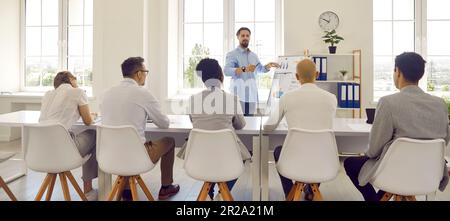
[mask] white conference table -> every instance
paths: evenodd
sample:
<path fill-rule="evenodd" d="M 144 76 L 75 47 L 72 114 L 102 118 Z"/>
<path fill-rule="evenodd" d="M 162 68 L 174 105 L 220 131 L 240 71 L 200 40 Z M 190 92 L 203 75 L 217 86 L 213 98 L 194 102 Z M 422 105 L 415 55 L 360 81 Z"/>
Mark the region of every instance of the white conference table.
<path fill-rule="evenodd" d="M 244 129 L 237 131 L 237 135 L 244 140 L 249 140 L 247 147 L 248 146 L 252 147 L 254 156 L 253 156 L 251 165 L 252 171 L 253 200 L 258 201 L 260 200 L 260 148 L 260 139 L 261 117 L 247 117 L 246 120 L 247 123 Z M 151 123 L 147 124 L 146 132 L 148 137 L 155 138 L 169 136 L 181 137 L 177 143 L 177 146 L 181 146 L 185 139 L 193 128 L 188 115 L 170 115 L 170 129 L 161 129 Z M 39 111 L 20 111 L 1 115 L 0 116 L 0 126 L 4 127 L 19 128 L 28 124 L 38 124 L 40 113 Z M 98 186 L 99 198 L 101 200 L 105 200 L 112 187 L 112 176 L 99 170 Z M 24 176 L 27 174 L 27 169 L 25 163 L 24 163 L 20 173 L 6 180 L 8 182 Z M 96 125 L 87 127 L 79 123 L 72 128 L 76 131 L 81 131 L 87 129 L 95 129 Z M 24 153 L 23 148 L 22 151 Z"/>
<path fill-rule="evenodd" d="M 265 117 L 246 117 L 247 124 L 245 128 L 236 132 L 238 135 L 248 147 L 252 147 L 253 153 L 251 166 L 252 176 L 252 195 L 254 201 L 265 201 L 269 200 L 268 174 L 269 166 L 268 162 L 269 149 L 281 144 L 288 131 L 286 123 L 282 122 L 277 130 L 268 134 L 261 131 L 261 124 L 268 119 Z M 364 122 L 366 121 L 359 119 L 336 119 L 334 125 L 334 129 L 340 153 L 353 153 L 355 154 L 364 153 L 367 148 L 368 138 L 371 127 Z M 178 137 L 177 146 L 181 144 L 193 128 L 188 115 L 170 115 L 170 129 L 162 129 L 158 128 L 153 124 L 148 124 L 146 129 L 147 135 L 153 139 L 166 136 Z M 0 115 L 0 126 L 7 127 L 21 128 L 24 124 L 37 124 L 40 115 L 40 111 L 20 111 L 16 112 Z M 112 185 L 112 176 L 99 170 L 99 199 L 104 200 L 111 189 Z M 87 127 L 80 124 L 73 127 L 77 130 L 95 129 L 95 125 Z M 8 180 L 16 179 L 27 174 L 27 169 L 24 163 L 23 172 Z"/>

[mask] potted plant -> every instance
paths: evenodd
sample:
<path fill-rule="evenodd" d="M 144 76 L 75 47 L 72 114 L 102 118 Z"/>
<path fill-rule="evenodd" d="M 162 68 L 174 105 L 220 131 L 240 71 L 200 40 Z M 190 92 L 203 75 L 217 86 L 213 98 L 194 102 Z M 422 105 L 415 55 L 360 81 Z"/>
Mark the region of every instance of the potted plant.
<path fill-rule="evenodd" d="M 349 80 L 347 78 L 347 75 L 348 71 L 346 70 L 341 70 L 340 72 L 342 76 L 342 78 L 341 79 L 345 81 L 345 80 Z"/>
<path fill-rule="evenodd" d="M 326 35 L 321 38 L 323 38 L 325 43 L 330 44 L 329 50 L 330 54 L 336 54 L 337 47 L 335 45 L 339 44 L 340 42 L 344 40 L 344 38 L 338 35 L 335 30 L 331 30 L 333 31 L 325 31 L 325 33 Z"/>

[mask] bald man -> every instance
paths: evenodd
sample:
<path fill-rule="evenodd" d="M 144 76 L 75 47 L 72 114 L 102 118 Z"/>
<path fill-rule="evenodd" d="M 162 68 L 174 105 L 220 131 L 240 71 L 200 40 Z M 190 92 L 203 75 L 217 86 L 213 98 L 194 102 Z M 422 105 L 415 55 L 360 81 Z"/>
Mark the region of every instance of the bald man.
<path fill-rule="evenodd" d="M 336 95 L 330 93 L 316 86 L 315 81 L 318 77 L 319 73 L 317 72 L 315 63 L 309 59 L 305 59 L 298 63 L 296 77 L 301 85 L 299 89 L 287 93 L 281 98 L 278 109 L 272 113 L 269 119 L 264 126 L 264 130 L 268 132 L 275 130 L 283 118 L 286 117 L 287 123 L 289 129 L 293 128 L 311 130 L 325 130 L 333 128 L 333 120 L 336 116 L 337 104 L 337 99 Z M 282 182 L 284 192 L 287 197 L 293 186 L 294 182 L 280 175 Z M 277 147 L 274 153 L 277 163 L 283 147 Z M 306 200 L 312 200 L 311 190 L 306 189 Z"/>

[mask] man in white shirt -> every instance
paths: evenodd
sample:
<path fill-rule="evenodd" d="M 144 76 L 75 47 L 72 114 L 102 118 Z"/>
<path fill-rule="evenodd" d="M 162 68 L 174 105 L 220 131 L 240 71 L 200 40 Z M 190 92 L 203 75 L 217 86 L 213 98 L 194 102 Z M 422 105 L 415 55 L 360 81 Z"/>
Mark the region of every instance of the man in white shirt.
<path fill-rule="evenodd" d="M 336 96 L 322 89 L 315 85 L 315 81 L 319 74 L 313 61 L 306 59 L 297 64 L 297 72 L 296 76 L 301 85 L 301 88 L 286 94 L 280 99 L 279 107 L 274 110 L 269 119 L 264 126 L 264 131 L 272 131 L 276 129 L 283 118 L 286 117 L 287 123 L 289 129 L 294 128 L 312 130 L 318 130 L 333 129 L 333 121 L 336 115 L 337 105 L 337 100 Z M 286 178 L 280 175 L 284 191 L 287 197 L 293 186 L 293 181 Z M 279 158 L 283 147 L 277 147 L 274 153 L 277 162 Z M 309 190 L 306 198 L 310 200 L 312 197 Z"/>
<path fill-rule="evenodd" d="M 62 124 L 70 133 L 82 157 L 92 154 L 91 158 L 82 166 L 84 186 L 84 191 L 89 200 L 96 200 L 96 191 L 93 191 L 92 184 L 92 180 L 98 176 L 98 164 L 95 156 L 96 134 L 96 130 L 87 130 L 75 135 L 71 130 L 71 128 L 81 117 L 84 123 L 89 126 L 93 123 L 93 119 L 97 116 L 91 116 L 86 93 L 81 89 L 78 88 L 76 77 L 69 72 L 59 72 L 54 79 L 54 90 L 47 92 L 43 98 L 39 122 L 41 123 Z"/>
<path fill-rule="evenodd" d="M 168 137 L 155 141 L 147 141 L 145 134 L 147 119 L 151 119 L 155 125 L 161 128 L 168 129 L 170 123 L 168 117 L 161 112 L 161 108 L 159 103 L 149 90 L 144 88 L 147 76 L 149 72 L 146 68 L 143 58 L 135 57 L 126 59 L 122 64 L 122 71 L 124 79 L 119 85 L 112 88 L 105 92 L 101 108 L 103 124 L 113 126 L 133 125 L 139 133 L 143 144 L 146 148 L 150 158 L 155 165 L 161 158 L 161 180 L 162 186 L 159 193 L 159 199 L 164 200 L 173 196 L 179 192 L 179 185 L 173 185 L 173 172 L 175 140 Z M 124 198 L 130 198 L 129 189 L 123 193 Z"/>

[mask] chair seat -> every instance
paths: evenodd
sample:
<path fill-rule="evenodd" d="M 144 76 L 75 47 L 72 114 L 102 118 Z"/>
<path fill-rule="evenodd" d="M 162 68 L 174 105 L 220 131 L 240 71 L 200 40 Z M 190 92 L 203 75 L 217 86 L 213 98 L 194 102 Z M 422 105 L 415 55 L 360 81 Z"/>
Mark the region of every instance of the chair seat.
<path fill-rule="evenodd" d="M 10 159 L 17 154 L 13 153 L 5 152 L 0 152 L 0 163 L 4 162 Z"/>
<path fill-rule="evenodd" d="M 83 158 L 81 163 L 76 165 L 72 165 L 71 167 L 65 168 L 55 168 L 57 167 L 51 168 L 31 168 L 30 166 L 30 169 L 35 171 L 38 172 L 44 173 L 57 174 L 69 171 L 71 171 L 80 167 L 86 163 L 90 158 L 93 155 L 91 154 L 88 155 L 84 157 Z"/>
<path fill-rule="evenodd" d="M 118 176 L 127 177 L 137 176 L 138 175 L 147 173 L 153 170 L 155 166 L 153 166 L 145 168 L 145 170 L 128 170 L 128 171 L 123 169 L 119 170 L 114 170 L 100 169 L 104 172 L 108 174 L 113 174 Z"/>

